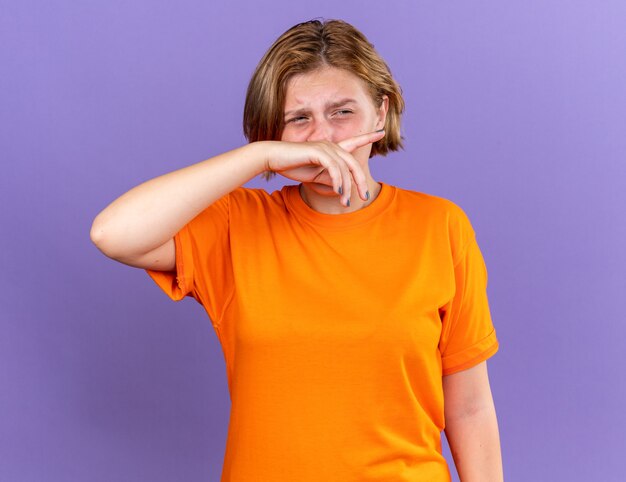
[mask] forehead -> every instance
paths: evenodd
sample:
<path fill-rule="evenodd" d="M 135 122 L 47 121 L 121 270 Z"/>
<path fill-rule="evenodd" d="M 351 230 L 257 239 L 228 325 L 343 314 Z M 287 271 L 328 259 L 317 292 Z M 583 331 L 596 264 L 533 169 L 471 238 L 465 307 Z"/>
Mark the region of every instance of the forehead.
<path fill-rule="evenodd" d="M 333 102 L 345 98 L 350 98 L 360 102 L 373 102 L 365 82 L 349 71 L 332 67 L 325 67 L 302 74 L 296 75 L 289 80 L 286 87 L 285 100 L 285 109 L 301 106 L 311 106 Z"/>

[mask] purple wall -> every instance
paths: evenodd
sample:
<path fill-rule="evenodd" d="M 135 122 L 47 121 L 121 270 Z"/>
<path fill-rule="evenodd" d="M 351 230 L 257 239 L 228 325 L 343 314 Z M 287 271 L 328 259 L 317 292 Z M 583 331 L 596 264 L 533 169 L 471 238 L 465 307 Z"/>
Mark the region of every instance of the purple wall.
<path fill-rule="evenodd" d="M 374 176 L 389 183 L 446 197 L 463 206 L 473 223 L 488 266 L 491 309 L 502 348 L 488 363 L 498 413 L 506 481 L 622 481 L 626 435 L 625 397 L 626 325 L 622 310 L 625 291 L 626 120 L 626 3 L 619 0 L 596 2 L 541 0 L 512 2 L 334 1 L 300 2 L 212 1 L 22 1 L 4 2 L 0 10 L 0 227 L 0 481 L 217 481 L 220 475 L 228 420 L 229 402 L 221 347 L 203 310 L 194 300 L 171 303 L 144 272 L 107 260 L 89 241 L 90 222 L 108 202 L 140 182 L 242 144 L 241 118 L 246 82 L 264 50 L 288 26 L 313 17 L 342 18 L 355 24 L 374 42 L 402 86 L 408 106 L 404 122 L 405 151 L 371 161 Z"/>

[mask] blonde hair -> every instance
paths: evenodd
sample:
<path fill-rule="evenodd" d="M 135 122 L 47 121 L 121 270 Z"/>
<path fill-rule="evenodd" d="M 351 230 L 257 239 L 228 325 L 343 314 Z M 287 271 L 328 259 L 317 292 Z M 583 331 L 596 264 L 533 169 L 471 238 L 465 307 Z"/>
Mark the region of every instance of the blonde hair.
<path fill-rule="evenodd" d="M 249 142 L 280 139 L 284 125 L 284 106 L 287 83 L 295 75 L 306 73 L 325 66 L 347 70 L 363 80 L 368 88 L 375 105 L 380 106 L 385 95 L 390 100 L 385 123 L 385 136 L 372 145 L 370 157 L 379 154 L 384 156 L 390 151 L 395 151 L 403 147 L 400 131 L 400 118 L 404 108 L 404 102 L 399 85 L 393 78 L 387 65 L 364 35 L 350 24 L 340 20 L 312 20 L 295 25 L 280 36 L 261 59 L 248 85 L 243 116 L 243 132 Z M 264 176 L 267 180 L 276 173 L 266 172 Z"/>

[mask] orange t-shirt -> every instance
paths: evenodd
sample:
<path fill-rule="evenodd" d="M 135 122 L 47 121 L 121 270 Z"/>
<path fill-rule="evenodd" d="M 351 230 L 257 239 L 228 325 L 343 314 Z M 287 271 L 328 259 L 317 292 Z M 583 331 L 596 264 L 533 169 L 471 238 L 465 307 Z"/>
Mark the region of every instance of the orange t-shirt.
<path fill-rule="evenodd" d="M 297 186 L 287 186 L 271 194 L 260 189 L 238 188 L 210 206 L 175 234 L 176 272 L 147 271 L 157 284 L 175 301 L 191 295 L 205 307 L 223 349 L 232 406 L 221 482 L 284 482 L 450 481 L 450 472 L 441 451 L 441 431 L 445 428 L 442 377 L 471 367 L 496 353 L 498 346 L 486 295 L 487 271 L 470 222 L 461 207 L 446 199 L 383 184 L 379 195 L 370 205 L 355 212 L 333 215 L 316 212 L 301 199 Z"/>

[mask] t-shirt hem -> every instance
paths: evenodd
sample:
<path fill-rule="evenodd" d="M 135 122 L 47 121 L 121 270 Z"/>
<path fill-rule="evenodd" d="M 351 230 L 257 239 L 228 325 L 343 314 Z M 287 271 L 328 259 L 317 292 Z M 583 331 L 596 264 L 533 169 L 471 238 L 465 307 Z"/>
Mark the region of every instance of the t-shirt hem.
<path fill-rule="evenodd" d="M 175 250 L 175 260 L 176 265 L 174 271 L 163 271 L 147 269 L 145 270 L 148 274 L 163 291 L 174 301 L 181 301 L 188 293 L 195 297 L 189 285 L 192 283 L 190 274 L 186 272 L 186 263 L 184 258 L 183 245 L 184 241 L 182 238 L 188 235 L 184 228 L 174 236 Z"/>
<path fill-rule="evenodd" d="M 494 355 L 499 350 L 499 343 L 497 339 L 495 329 L 487 337 L 468 349 L 442 360 L 443 364 L 442 372 L 442 376 L 449 375 L 472 367 Z"/>

